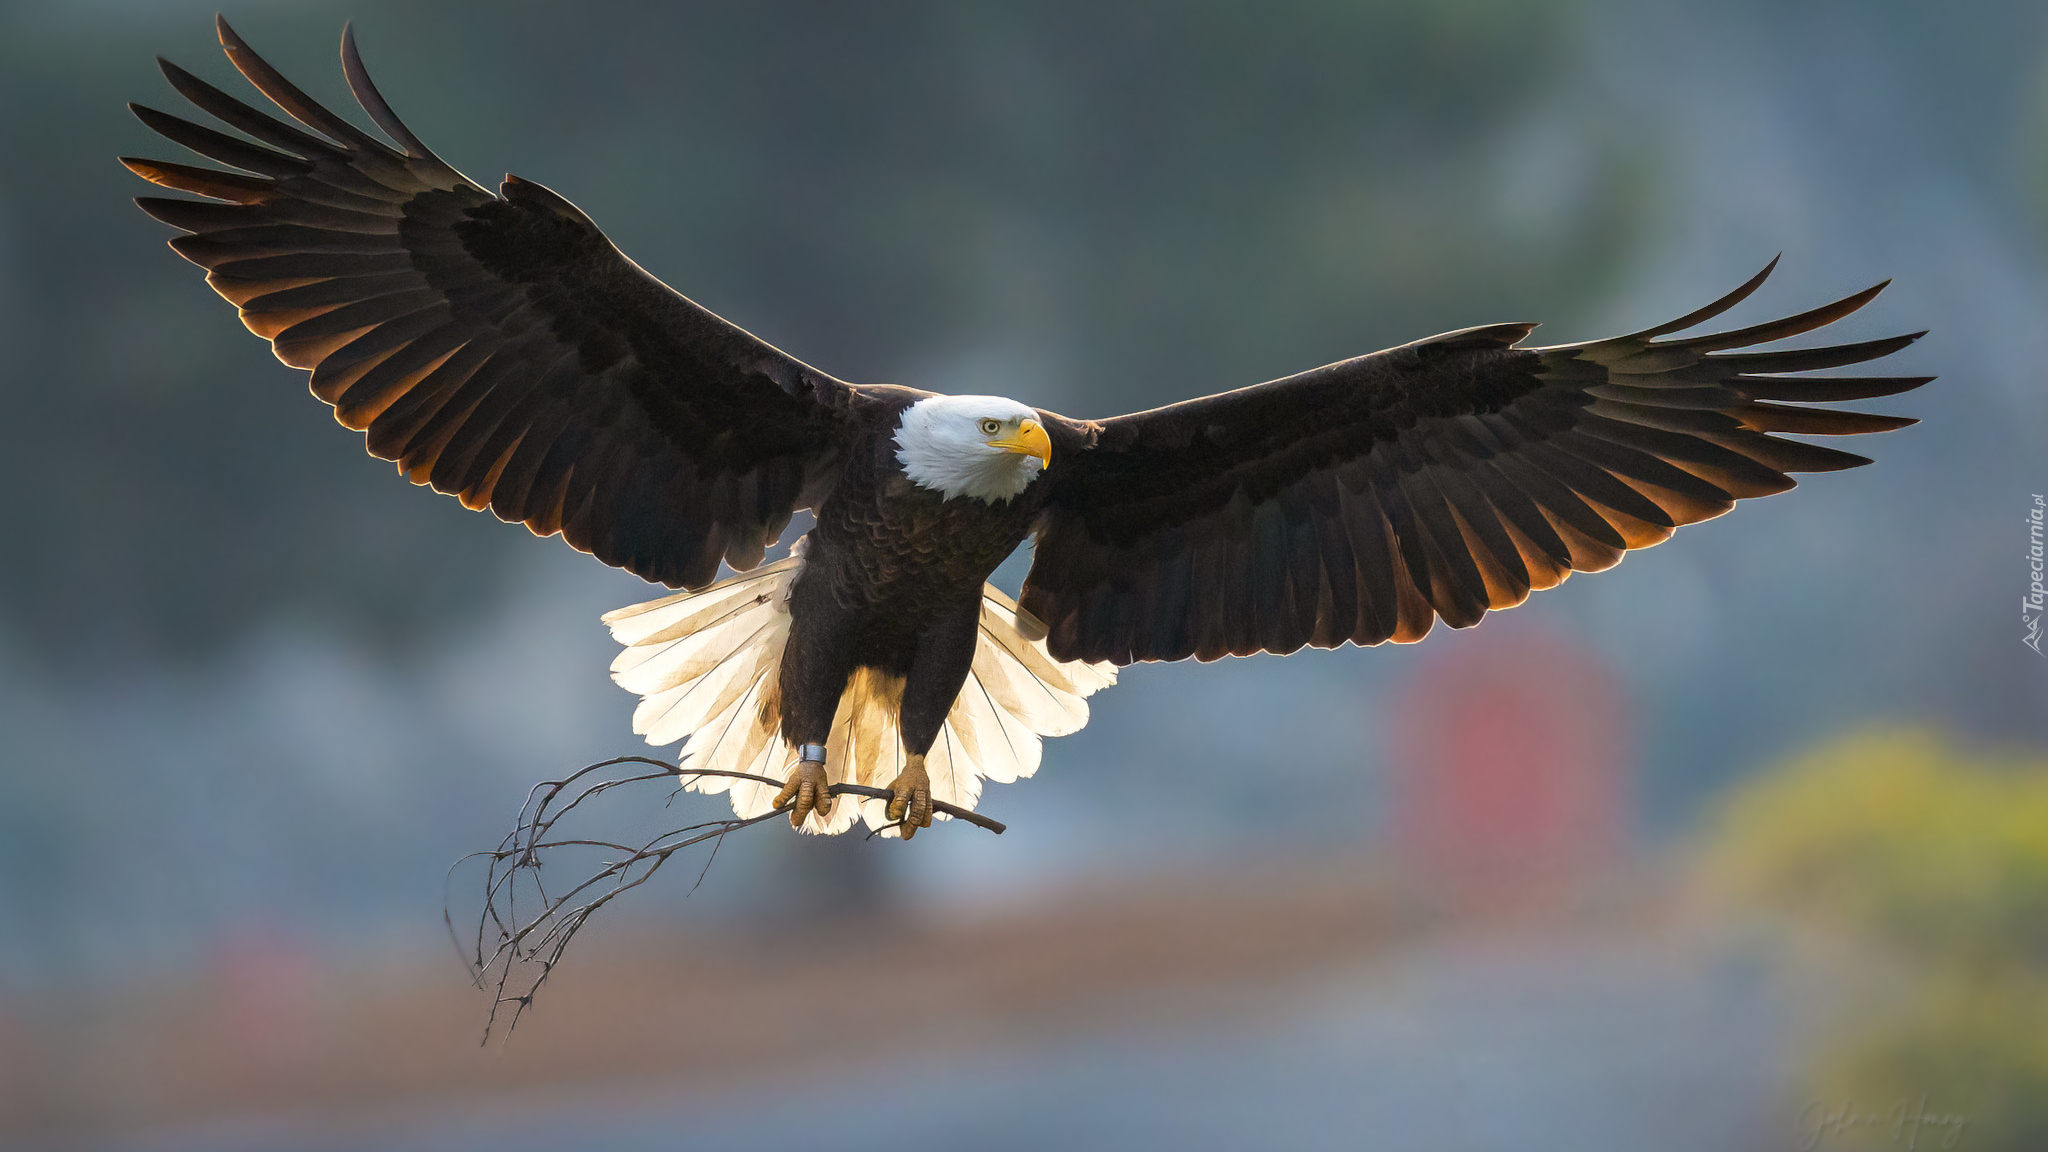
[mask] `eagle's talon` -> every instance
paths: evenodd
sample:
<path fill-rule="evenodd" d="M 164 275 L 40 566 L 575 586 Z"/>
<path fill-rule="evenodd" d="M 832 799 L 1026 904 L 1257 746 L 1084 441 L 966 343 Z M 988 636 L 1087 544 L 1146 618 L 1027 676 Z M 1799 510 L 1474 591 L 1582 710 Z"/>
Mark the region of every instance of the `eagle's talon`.
<path fill-rule="evenodd" d="M 834 801 L 823 764 L 815 761 L 800 761 L 791 771 L 784 787 L 775 798 L 774 805 L 778 809 L 794 801 L 789 813 L 792 827 L 801 829 L 806 818 L 814 812 L 823 820 L 829 817 Z"/>
<path fill-rule="evenodd" d="M 903 840 L 911 840 L 917 829 L 931 826 L 933 809 L 929 777 L 920 758 L 915 758 L 889 785 L 891 796 L 886 812 L 888 819 L 896 824 Z"/>

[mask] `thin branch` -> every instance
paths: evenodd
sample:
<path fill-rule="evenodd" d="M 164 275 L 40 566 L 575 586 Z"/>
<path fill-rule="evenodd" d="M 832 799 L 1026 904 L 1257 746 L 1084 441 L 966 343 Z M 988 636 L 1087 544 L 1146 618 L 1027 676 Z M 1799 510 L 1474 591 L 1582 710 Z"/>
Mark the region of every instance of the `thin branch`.
<path fill-rule="evenodd" d="M 744 779 L 780 788 L 785 782 L 745 772 L 690 768 L 645 756 L 621 756 L 584 767 L 559 780 L 541 781 L 528 791 L 516 824 L 495 849 L 466 855 L 450 867 L 447 884 L 452 886 L 456 870 L 474 861 L 483 861 L 482 904 L 473 938 L 466 942 L 457 934 L 452 914 L 452 891 L 444 893 L 444 923 L 476 986 L 495 994 L 483 1038 L 486 1043 L 503 1007 L 511 1006 L 507 1037 L 563 957 L 571 941 L 595 913 L 620 896 L 648 882 L 674 854 L 708 842 L 713 846 L 691 891 L 701 884 L 726 834 L 788 814 L 788 802 L 755 817 L 714 819 L 671 829 L 637 845 L 583 835 L 555 835 L 557 825 L 588 802 L 624 786 L 661 780 L 686 786 L 704 777 Z M 576 875 L 572 886 L 551 892 L 545 880 L 544 857 L 575 849 L 603 852 L 595 871 Z M 955 805 L 935 800 L 934 810 L 1001 835 L 1006 825 Z M 889 789 L 843 783 L 830 786 L 830 795 L 892 800 Z M 605 769 L 630 764 L 657 768 L 661 771 L 588 780 Z M 533 974 L 522 992 L 513 992 L 515 973 Z M 531 897 L 520 895 L 530 885 Z"/>

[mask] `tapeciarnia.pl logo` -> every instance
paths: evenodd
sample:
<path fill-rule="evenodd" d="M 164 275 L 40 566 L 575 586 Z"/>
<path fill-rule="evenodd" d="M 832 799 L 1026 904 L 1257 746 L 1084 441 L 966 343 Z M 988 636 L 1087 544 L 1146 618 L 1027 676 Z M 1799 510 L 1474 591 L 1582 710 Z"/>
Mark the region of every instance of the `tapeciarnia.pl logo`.
<path fill-rule="evenodd" d="M 2031 580 L 2028 593 L 2023 597 L 2022 619 L 2023 631 L 2022 642 L 2039 654 L 2043 654 L 2042 639 L 2044 608 L 2048 608 L 2048 588 L 2044 588 L 2044 513 L 2048 513 L 2048 502 L 2042 494 L 2034 494 L 2027 518 L 2030 542 L 2027 554 Z"/>

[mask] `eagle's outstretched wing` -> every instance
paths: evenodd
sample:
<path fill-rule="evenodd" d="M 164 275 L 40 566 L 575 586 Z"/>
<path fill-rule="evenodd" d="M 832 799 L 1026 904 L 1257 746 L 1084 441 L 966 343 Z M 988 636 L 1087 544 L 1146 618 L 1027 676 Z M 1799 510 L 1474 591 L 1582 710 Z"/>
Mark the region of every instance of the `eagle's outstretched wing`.
<path fill-rule="evenodd" d="M 1581 571 L 1598 571 L 1744 499 L 1792 488 L 1787 472 L 1834 470 L 1869 463 L 1866 458 L 1768 433 L 1840 435 L 1894 430 L 1914 420 L 1800 405 L 1898 394 L 1932 377 L 1831 378 L 1781 375 L 1865 362 L 1905 348 L 1918 334 L 1810 350 L 1729 352 L 1813 330 L 1856 311 L 1885 285 L 1799 315 L 1724 334 L 1657 340 L 1717 315 L 1752 293 L 1775 263 L 1732 294 L 1682 319 L 1618 339 L 1545 348 L 1516 347 L 1535 325 L 1503 324 L 1454 332 L 1256 386 L 1071 429 L 1075 449 L 1056 457 L 1022 606 L 1045 622 L 1057 658 L 1122 663 L 1419 640 L 1439 617 L 1460 628 Z"/>
<path fill-rule="evenodd" d="M 315 103 L 264 62 L 222 20 L 218 34 L 234 67 L 305 130 L 258 111 L 168 63 L 161 64 L 176 91 L 249 139 L 234 137 L 146 107 L 130 106 L 149 128 L 238 173 L 124 157 L 127 167 L 155 183 L 211 199 L 139 198 L 147 213 L 190 234 L 171 241 L 288 365 L 311 370 L 311 390 L 410 478 L 577 547 L 656 582 L 695 588 L 714 580 L 720 560 L 749 569 L 798 508 L 816 503 L 830 483 L 849 386 L 797 361 L 677 294 L 631 262 L 574 206 L 541 186 L 509 176 L 494 196 L 440 160 L 397 119 L 365 74 L 351 34 L 344 34 L 342 57 L 351 91 L 397 150 Z"/>

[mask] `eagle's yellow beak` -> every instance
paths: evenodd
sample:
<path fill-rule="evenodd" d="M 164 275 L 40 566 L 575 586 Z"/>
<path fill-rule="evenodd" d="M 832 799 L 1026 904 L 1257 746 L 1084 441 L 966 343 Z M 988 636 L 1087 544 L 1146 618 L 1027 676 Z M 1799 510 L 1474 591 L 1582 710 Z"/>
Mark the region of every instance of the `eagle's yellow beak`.
<path fill-rule="evenodd" d="M 1051 444 L 1049 436 L 1038 422 L 1027 418 L 1021 422 L 1015 434 L 1007 438 L 990 440 L 989 445 L 1014 453 L 1033 456 L 1039 459 L 1042 465 L 1050 466 Z"/>

